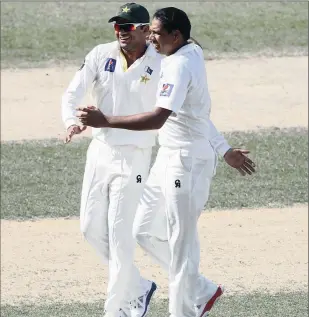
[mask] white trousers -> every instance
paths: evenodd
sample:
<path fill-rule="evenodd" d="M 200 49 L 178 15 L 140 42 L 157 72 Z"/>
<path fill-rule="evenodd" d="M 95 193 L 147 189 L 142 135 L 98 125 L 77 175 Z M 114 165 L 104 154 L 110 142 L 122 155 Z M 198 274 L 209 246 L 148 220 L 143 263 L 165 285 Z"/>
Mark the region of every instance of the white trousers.
<path fill-rule="evenodd" d="M 82 191 L 80 217 L 81 230 L 85 238 L 95 249 L 102 259 L 109 267 L 109 277 L 105 310 L 109 312 L 116 312 L 125 306 L 127 302 L 144 294 L 143 283 L 144 282 L 134 264 L 134 252 L 136 243 L 132 235 L 132 228 L 137 206 L 143 190 L 145 182 L 148 176 L 152 149 L 140 149 L 133 146 L 123 146 L 111 147 L 93 138 L 88 149 Z"/>
<path fill-rule="evenodd" d="M 211 181 L 216 169 L 217 158 L 215 153 L 209 153 L 208 159 L 198 159 L 183 150 L 160 147 L 155 163 L 150 172 L 136 215 L 133 227 L 133 235 L 141 247 L 148 253 L 164 268 L 169 271 L 169 310 L 172 317 L 196 317 L 194 304 L 199 305 L 210 299 L 217 289 L 217 285 L 199 274 L 200 250 L 197 226 L 198 219 L 208 199 Z M 158 213 L 163 215 L 162 209 L 165 215 L 161 217 L 167 221 L 156 234 L 151 225 Z"/>

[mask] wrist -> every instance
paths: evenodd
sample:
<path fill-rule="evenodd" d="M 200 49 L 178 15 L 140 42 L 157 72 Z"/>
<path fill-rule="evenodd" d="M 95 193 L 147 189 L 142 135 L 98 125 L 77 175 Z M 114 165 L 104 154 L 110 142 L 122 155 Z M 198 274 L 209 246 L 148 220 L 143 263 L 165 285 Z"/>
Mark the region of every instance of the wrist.
<path fill-rule="evenodd" d="M 112 116 L 105 116 L 105 117 L 107 124 L 106 123 L 105 127 L 110 128 L 112 128 L 113 122 L 112 123 L 113 119 L 112 121 Z"/>
<path fill-rule="evenodd" d="M 227 155 L 234 149 L 230 147 L 231 148 L 227 149 L 223 156 L 223 158 L 226 158 L 226 154 Z"/>
<path fill-rule="evenodd" d="M 68 130 L 71 128 L 76 127 L 80 127 L 78 125 L 74 123 L 75 124 L 71 124 L 71 125 L 67 127 L 67 131 Z"/>
<path fill-rule="evenodd" d="M 69 118 L 71 119 L 67 119 L 64 123 L 65 127 L 67 130 L 71 127 L 73 126 L 77 126 L 79 125 L 78 123 L 78 119 L 76 118 Z"/>

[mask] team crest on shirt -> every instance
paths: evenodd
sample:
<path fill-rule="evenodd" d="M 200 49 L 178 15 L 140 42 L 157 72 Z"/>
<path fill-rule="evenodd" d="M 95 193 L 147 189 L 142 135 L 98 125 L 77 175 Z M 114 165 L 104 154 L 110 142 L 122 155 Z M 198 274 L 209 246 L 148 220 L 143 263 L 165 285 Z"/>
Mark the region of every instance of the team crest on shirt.
<path fill-rule="evenodd" d="M 140 81 L 141 83 L 145 83 L 146 84 L 150 79 L 150 77 L 149 79 L 147 75 L 144 76 L 141 76 Z"/>
<path fill-rule="evenodd" d="M 146 75 L 142 75 L 140 79 L 141 84 L 142 83 L 145 83 L 146 84 L 150 79 L 148 75 L 152 75 L 153 71 L 149 66 L 147 66 L 144 68 L 145 74 Z"/>
<path fill-rule="evenodd" d="M 153 71 L 149 66 L 146 66 L 145 68 L 145 72 L 149 74 L 150 75 L 152 75 Z"/>
<path fill-rule="evenodd" d="M 108 58 L 105 65 L 105 71 L 112 72 L 116 71 L 115 70 L 116 64 L 116 60 L 112 58 Z"/>
<path fill-rule="evenodd" d="M 173 84 L 165 83 L 167 84 L 163 84 L 160 94 L 160 96 L 169 97 L 171 94 L 174 87 L 174 85 Z"/>

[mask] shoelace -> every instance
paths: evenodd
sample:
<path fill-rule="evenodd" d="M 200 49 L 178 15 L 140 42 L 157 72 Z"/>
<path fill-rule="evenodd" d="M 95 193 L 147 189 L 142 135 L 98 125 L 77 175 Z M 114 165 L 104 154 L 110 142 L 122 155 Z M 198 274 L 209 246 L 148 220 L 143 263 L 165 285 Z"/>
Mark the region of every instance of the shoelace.
<path fill-rule="evenodd" d="M 135 308 L 143 308 L 143 304 L 144 304 L 143 302 L 144 296 L 140 296 L 140 297 L 130 302 L 130 306 L 131 310 L 133 308 L 137 309 Z"/>

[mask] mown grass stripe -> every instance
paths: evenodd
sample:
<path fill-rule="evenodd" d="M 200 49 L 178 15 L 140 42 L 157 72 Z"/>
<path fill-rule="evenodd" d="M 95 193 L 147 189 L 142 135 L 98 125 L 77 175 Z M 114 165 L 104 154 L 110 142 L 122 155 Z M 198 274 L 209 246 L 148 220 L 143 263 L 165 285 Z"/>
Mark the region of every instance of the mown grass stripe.
<path fill-rule="evenodd" d="M 120 2 L 107 2 L 103 4 L 99 2 L 78 3 L 74 2 L 3 2 L 1 6 L 1 63 L 3 67 L 29 66 L 34 63 L 75 61 L 77 66 L 82 62 L 85 56 L 95 45 L 108 42 L 115 39 L 113 28 L 107 22 L 110 17 L 116 13 Z M 259 52 L 270 54 L 308 54 L 308 33 L 307 3 L 275 2 L 193 2 L 189 1 L 177 2 L 150 2 L 144 1 L 140 3 L 147 7 L 151 15 L 159 8 L 170 5 L 179 7 L 187 12 L 192 22 L 192 34 L 203 46 L 206 58 L 217 58 L 227 53 L 232 53 L 233 55 L 252 54 Z"/>
<path fill-rule="evenodd" d="M 79 215 L 79 208 L 80 194 L 87 148 L 89 143 L 89 139 L 76 141 L 68 145 L 56 140 L 32 141 L 22 143 L 10 142 L 1 144 L 1 217 L 6 219 L 40 217 L 62 217 Z M 245 147 L 251 151 L 250 157 L 257 163 L 257 173 L 250 177 L 241 177 L 236 170 L 230 168 L 221 159 L 212 185 L 210 199 L 206 207 L 207 210 L 220 209 L 235 209 L 259 207 L 274 207 L 287 206 L 297 203 L 308 203 L 308 140 L 307 129 L 271 129 L 258 132 L 238 132 L 226 134 L 226 137 L 233 146 Z"/>

